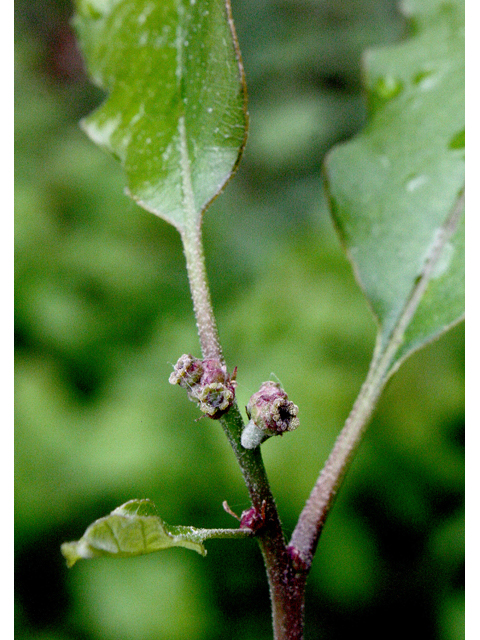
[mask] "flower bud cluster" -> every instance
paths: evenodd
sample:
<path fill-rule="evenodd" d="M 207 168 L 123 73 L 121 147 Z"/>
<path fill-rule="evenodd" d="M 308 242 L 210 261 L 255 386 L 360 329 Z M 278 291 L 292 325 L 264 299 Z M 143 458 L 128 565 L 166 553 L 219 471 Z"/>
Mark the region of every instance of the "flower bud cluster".
<path fill-rule="evenodd" d="M 286 393 L 279 384 L 272 381 L 267 381 L 262 384 L 259 391 L 252 395 L 246 408 L 249 421 L 242 433 L 241 441 L 243 448 L 253 449 L 273 435 L 282 435 L 286 432 L 294 430 L 299 426 L 298 407 L 293 402 L 289 401 Z"/>
<path fill-rule="evenodd" d="M 186 389 L 189 399 L 197 403 L 203 413 L 213 419 L 218 419 L 227 412 L 234 402 L 236 384 L 235 379 L 236 369 L 230 377 L 225 366 L 216 359 L 207 359 L 201 360 L 186 354 L 180 357 L 169 379 L 170 384 L 177 384 Z"/>

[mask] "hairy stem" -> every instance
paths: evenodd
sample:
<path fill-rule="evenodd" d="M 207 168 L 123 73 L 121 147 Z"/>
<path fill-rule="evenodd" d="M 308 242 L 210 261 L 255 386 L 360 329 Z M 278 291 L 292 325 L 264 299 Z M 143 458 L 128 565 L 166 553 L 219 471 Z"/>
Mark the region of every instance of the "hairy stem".
<path fill-rule="evenodd" d="M 235 403 L 220 421 L 235 454 L 249 492 L 253 507 L 265 516 L 263 526 L 257 531 L 256 536 L 264 559 L 270 590 L 274 636 L 275 640 L 303 640 L 304 605 L 304 594 L 305 580 L 301 577 L 297 579 L 286 545 L 276 505 L 271 491 L 261 455 L 260 447 L 250 450 L 245 449 L 241 444 L 241 435 L 244 425 L 238 406 Z M 187 264 L 187 269 L 201 346 L 204 358 L 216 358 L 224 362 L 209 292 L 201 234 L 201 220 L 185 229 L 181 232 Z M 185 206 L 192 208 L 193 202 L 188 180 L 184 179 Z"/>
<path fill-rule="evenodd" d="M 327 516 L 350 463 L 357 449 L 374 408 L 386 381 L 385 375 L 389 363 L 384 361 L 378 364 L 378 359 L 374 356 L 370 370 L 349 416 L 311 493 L 301 514 L 289 544 L 296 549 L 309 569 L 315 553 L 319 538 Z"/>
<path fill-rule="evenodd" d="M 268 578 L 272 608 L 273 627 L 275 640 L 301 640 L 303 636 L 304 608 L 304 592 L 305 582 L 301 577 L 297 577 L 293 569 L 290 557 L 287 551 L 281 524 L 263 463 L 260 447 L 249 450 L 243 448 L 240 441 L 243 424 L 243 420 L 236 404 L 220 420 L 240 466 L 253 505 L 259 513 L 265 511 L 265 524 L 257 533 L 257 539 L 263 556 Z"/>
<path fill-rule="evenodd" d="M 202 351 L 204 358 L 215 358 L 224 363 L 208 285 L 201 232 L 202 217 L 196 207 L 192 182 L 191 165 L 188 149 L 186 125 L 184 116 L 181 116 L 178 125 L 183 206 L 185 213 L 185 226 L 178 227 L 181 234 L 186 260 L 187 270 Z"/>
<path fill-rule="evenodd" d="M 445 245 L 453 234 L 457 226 L 464 208 L 464 192 L 462 190 L 434 245 L 426 261 L 421 275 L 415 284 L 401 314 L 387 340 L 379 333 L 376 347 L 367 377 L 330 455 L 313 489 L 301 514 L 289 544 L 299 553 L 308 571 L 311 565 L 321 532 L 336 495 L 364 433 L 377 402 L 389 378 L 398 367 L 401 361 L 394 359 L 403 341 L 405 331 L 412 319 L 425 292 Z"/>
<path fill-rule="evenodd" d="M 182 234 L 183 245 L 186 258 L 187 270 L 201 347 L 204 358 L 215 358 L 224 363 L 208 285 L 201 233 L 201 220 L 199 222 L 186 229 Z"/>
<path fill-rule="evenodd" d="M 254 533 L 248 529 L 237 528 L 235 529 L 196 529 L 195 533 L 202 539 L 202 541 L 210 539 L 227 538 L 236 538 L 241 539 L 251 537 Z"/>

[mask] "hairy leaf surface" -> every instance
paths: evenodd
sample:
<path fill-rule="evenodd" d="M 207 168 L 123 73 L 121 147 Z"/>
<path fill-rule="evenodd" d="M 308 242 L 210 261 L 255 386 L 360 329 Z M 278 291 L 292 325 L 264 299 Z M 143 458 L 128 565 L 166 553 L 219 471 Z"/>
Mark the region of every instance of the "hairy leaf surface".
<path fill-rule="evenodd" d="M 352 141 L 338 147 L 328 156 L 326 166 L 327 182 L 334 221 L 353 267 L 379 324 L 379 350 L 384 350 L 396 331 L 399 339 L 391 371 L 410 353 L 432 339 L 461 318 L 464 312 L 464 250 L 463 227 L 464 149 L 464 16 L 462 0 L 410 0 L 404 6 L 411 18 L 412 36 L 401 44 L 367 52 L 365 60 L 365 81 L 369 111 L 367 127 Z"/>
<path fill-rule="evenodd" d="M 199 223 L 203 210 L 222 189 L 236 168 L 245 142 L 247 121 L 245 88 L 241 63 L 228 0 L 76 0 L 77 12 L 74 21 L 90 74 L 96 84 L 108 91 L 108 97 L 101 107 L 83 121 L 83 127 L 91 138 L 119 158 L 127 173 L 129 194 L 142 206 L 167 220 L 182 232 L 186 227 Z"/>

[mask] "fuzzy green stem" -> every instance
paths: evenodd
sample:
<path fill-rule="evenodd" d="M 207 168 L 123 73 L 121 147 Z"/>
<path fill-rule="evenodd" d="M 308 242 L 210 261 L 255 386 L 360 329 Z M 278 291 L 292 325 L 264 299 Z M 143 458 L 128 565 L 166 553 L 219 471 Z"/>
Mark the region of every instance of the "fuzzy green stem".
<path fill-rule="evenodd" d="M 181 234 L 186 260 L 187 270 L 202 351 L 204 358 L 216 358 L 223 363 L 223 359 L 208 284 L 201 232 L 202 212 L 197 210 L 192 182 L 191 163 L 189 156 L 185 117 L 181 116 L 178 124 L 182 193 L 183 206 L 185 214 L 185 225 L 178 227 Z"/>
<path fill-rule="evenodd" d="M 235 529 L 196 529 L 195 532 L 198 536 L 203 541 L 210 539 L 227 538 L 247 538 L 252 537 L 253 533 L 250 529 L 243 528 L 239 528 Z"/>
<path fill-rule="evenodd" d="M 201 233 L 201 220 L 181 233 L 186 259 L 187 269 L 197 326 L 203 357 L 217 359 L 222 363 L 224 362 L 216 324 L 208 285 Z"/>
<path fill-rule="evenodd" d="M 260 446 L 253 449 L 245 449 L 241 444 L 241 435 L 244 425 L 238 406 L 234 404 L 220 420 L 239 464 L 254 507 L 259 511 L 265 510 L 265 524 L 256 535 L 263 556 L 268 578 L 272 608 L 273 627 L 275 640 L 301 640 L 303 636 L 304 610 L 304 596 L 305 580 L 295 575 L 287 550 L 281 524 L 263 463 Z"/>
<path fill-rule="evenodd" d="M 250 450 L 245 449 L 241 444 L 241 434 L 245 424 L 235 403 L 220 421 L 240 466 L 253 505 L 257 511 L 265 513 L 265 524 L 256 534 L 263 556 L 269 584 L 272 608 L 273 627 L 275 640 L 303 640 L 304 603 L 304 580 L 297 580 L 288 554 L 282 529 L 275 502 L 271 491 L 261 455 L 260 447 Z M 187 269 L 201 346 L 204 358 L 215 358 L 224 362 L 209 292 L 201 234 L 201 220 L 190 224 L 181 232 L 187 264 Z M 185 206 L 193 210 L 193 200 L 188 180 L 184 180 Z"/>

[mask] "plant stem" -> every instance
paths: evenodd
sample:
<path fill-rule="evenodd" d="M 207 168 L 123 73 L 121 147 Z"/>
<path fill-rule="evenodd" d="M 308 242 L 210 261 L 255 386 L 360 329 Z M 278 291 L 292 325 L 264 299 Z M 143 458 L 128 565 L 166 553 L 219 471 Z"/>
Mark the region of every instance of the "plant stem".
<path fill-rule="evenodd" d="M 264 560 L 269 584 L 272 612 L 274 636 L 275 640 L 301 640 L 303 636 L 305 579 L 295 573 L 286 546 L 281 524 L 263 463 L 260 447 L 249 450 L 243 448 L 240 439 L 244 424 L 236 403 L 220 420 L 240 466 L 253 506 L 260 512 L 265 509 L 265 524 L 256 535 Z"/>
<path fill-rule="evenodd" d="M 218 332 L 213 311 L 207 277 L 201 233 L 201 218 L 181 233 L 186 258 L 187 270 L 201 347 L 204 358 L 214 358 L 224 363 L 223 356 L 219 340 Z"/>
<path fill-rule="evenodd" d="M 459 195 L 428 256 L 421 275 L 416 282 L 406 303 L 390 335 L 385 337 L 379 330 L 377 343 L 367 377 L 342 430 L 300 516 L 289 545 L 297 550 L 309 571 L 320 535 L 339 488 L 362 438 L 377 402 L 388 380 L 402 362 L 402 358 L 394 359 L 402 344 L 405 332 L 415 313 L 430 281 L 445 245 L 453 234 L 457 226 L 464 208 L 464 190 Z"/>
<path fill-rule="evenodd" d="M 298 551 L 307 568 L 311 566 L 321 532 L 330 509 L 350 463 L 357 449 L 374 408 L 386 381 L 385 375 L 389 362 L 374 355 L 369 372 L 347 420 L 313 489 L 301 514 L 289 544 Z"/>
<path fill-rule="evenodd" d="M 241 539 L 250 537 L 254 534 L 251 530 L 247 529 L 235 528 L 237 529 L 195 529 L 195 533 L 202 539 L 202 541 L 210 539 L 225 538 L 237 538 Z"/>
<path fill-rule="evenodd" d="M 264 523 L 256 535 L 265 562 L 270 591 L 274 636 L 275 640 L 302 640 L 303 635 L 305 579 L 297 579 L 286 545 L 276 505 L 271 491 L 261 455 L 260 447 L 250 450 L 245 449 L 241 444 L 241 436 L 244 426 L 243 420 L 236 402 L 220 421 L 235 454 L 249 492 L 253 507 L 260 513 L 265 513 Z M 181 232 L 187 264 L 187 269 L 201 346 L 204 358 L 216 358 L 224 362 L 209 292 L 201 234 L 201 219 Z M 184 190 L 186 206 L 193 207 L 190 195 L 189 183 L 185 179 Z"/>
<path fill-rule="evenodd" d="M 461 193 L 432 250 L 423 270 L 388 340 L 380 332 L 368 375 L 349 416 L 301 514 L 290 543 L 303 562 L 302 572 L 296 572 L 286 545 L 276 505 L 271 491 L 261 455 L 260 447 L 248 450 L 241 446 L 241 435 L 244 423 L 236 403 L 220 421 L 238 461 L 254 507 L 260 513 L 264 513 L 264 522 L 257 535 L 267 571 L 272 608 L 274 640 L 302 640 L 304 619 L 304 594 L 306 579 L 327 516 L 350 463 L 358 447 L 371 415 L 389 377 L 396 368 L 395 356 L 401 346 L 406 328 L 413 317 L 431 278 L 444 246 L 454 232 L 464 206 L 464 194 Z M 188 273 L 203 356 L 207 358 L 216 358 L 224 363 L 208 286 L 201 234 L 201 219 L 182 232 Z"/>
<path fill-rule="evenodd" d="M 178 124 L 182 195 L 185 218 L 185 224 L 178 227 L 181 235 L 185 254 L 188 276 L 202 352 L 204 358 L 215 358 L 224 363 L 208 285 L 201 232 L 202 212 L 197 210 L 192 182 L 191 163 L 189 156 L 185 116 L 180 116 Z"/>

